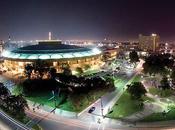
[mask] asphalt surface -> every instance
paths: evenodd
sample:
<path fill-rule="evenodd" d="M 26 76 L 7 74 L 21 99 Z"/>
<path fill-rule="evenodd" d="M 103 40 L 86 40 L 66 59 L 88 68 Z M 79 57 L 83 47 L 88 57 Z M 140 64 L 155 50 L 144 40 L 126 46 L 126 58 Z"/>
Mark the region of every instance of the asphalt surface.
<path fill-rule="evenodd" d="M 29 130 L 25 125 L 17 121 L 6 114 L 4 112 L 0 111 L 0 130 Z"/>

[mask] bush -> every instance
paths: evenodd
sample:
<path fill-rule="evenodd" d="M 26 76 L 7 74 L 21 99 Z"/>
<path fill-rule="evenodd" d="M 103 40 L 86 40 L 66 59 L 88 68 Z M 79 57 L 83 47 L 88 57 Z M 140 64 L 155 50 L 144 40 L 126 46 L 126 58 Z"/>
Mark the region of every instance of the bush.
<path fill-rule="evenodd" d="M 84 66 L 85 71 L 86 70 L 87 70 L 91 68 L 90 65 L 86 64 Z"/>
<path fill-rule="evenodd" d="M 23 94 L 28 95 L 32 94 L 33 92 L 37 92 L 41 93 L 42 92 L 46 92 L 50 91 L 55 90 L 59 87 L 57 86 L 63 86 L 63 84 L 58 83 L 56 80 L 52 79 L 48 79 L 44 80 L 40 79 L 36 79 L 32 80 L 28 79 L 26 80 L 22 83 L 23 89 Z"/>
<path fill-rule="evenodd" d="M 82 74 L 83 73 L 83 69 L 81 67 L 77 67 L 76 70 L 76 71 L 78 74 Z"/>

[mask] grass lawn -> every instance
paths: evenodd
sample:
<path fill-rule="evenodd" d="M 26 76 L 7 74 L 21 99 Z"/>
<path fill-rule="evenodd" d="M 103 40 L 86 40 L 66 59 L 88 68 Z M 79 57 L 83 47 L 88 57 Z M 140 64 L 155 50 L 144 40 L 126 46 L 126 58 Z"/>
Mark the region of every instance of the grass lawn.
<path fill-rule="evenodd" d="M 169 109 L 171 110 L 165 115 L 164 115 L 161 113 L 154 113 L 151 115 L 146 117 L 142 120 L 140 121 L 143 122 L 148 122 L 163 121 L 174 120 L 175 118 L 175 107 L 170 107 Z"/>
<path fill-rule="evenodd" d="M 62 95 L 61 96 L 56 98 L 57 108 L 58 108 L 69 111 L 75 112 L 79 112 L 81 111 L 94 102 L 108 91 L 104 90 L 101 90 L 99 91 L 94 91 L 89 93 L 91 94 L 80 94 L 79 97 L 74 97 L 76 98 L 72 100 L 78 100 L 77 102 L 80 102 L 80 105 L 78 107 L 74 107 L 74 106 L 69 98 L 66 100 L 65 101 L 65 97 L 66 96 Z M 32 96 L 28 97 L 26 97 L 27 99 L 36 103 L 47 105 L 53 107 L 55 107 L 55 104 L 54 99 L 48 100 L 49 99 L 52 97 L 52 93 L 51 92 L 49 93 L 33 94 Z M 79 100 L 80 98 L 82 100 Z M 63 101 L 64 99 L 64 103 Z"/>
<path fill-rule="evenodd" d="M 130 95 L 126 92 L 124 92 L 122 96 L 121 96 L 117 102 L 113 107 L 113 109 L 112 107 L 113 112 L 109 114 L 107 114 L 107 117 L 116 119 L 119 118 L 125 117 L 130 115 L 134 113 L 142 110 L 143 109 L 139 107 L 139 105 L 138 101 L 132 100 L 131 101 Z"/>
<path fill-rule="evenodd" d="M 120 88 L 124 88 L 123 87 L 127 82 L 128 81 L 120 77 L 116 77 L 118 78 L 115 78 L 114 82 L 116 87 L 120 89 Z"/>
<path fill-rule="evenodd" d="M 55 102 L 53 98 L 51 100 L 51 96 L 52 98 L 53 96 L 51 92 L 49 93 L 43 93 L 37 94 L 39 93 L 31 95 L 30 97 L 26 97 L 26 99 L 27 99 L 34 102 L 35 103 L 37 103 L 50 106 L 53 107 L 55 107 Z M 59 96 L 61 97 L 56 97 L 56 103 L 57 105 L 63 100 L 64 96 L 64 95 Z"/>
<path fill-rule="evenodd" d="M 60 105 L 60 108 L 64 110 L 76 112 L 79 112 L 83 110 L 98 99 L 102 96 L 106 94 L 107 91 L 105 90 L 99 90 L 97 91 L 91 91 L 90 93 L 77 95 L 76 97 L 71 97 L 75 99 L 72 99 L 68 98 L 68 99 L 64 104 Z M 71 100 L 73 100 L 73 101 L 75 104 L 73 105 Z M 79 104 L 80 105 L 76 105 L 76 102 Z"/>
<path fill-rule="evenodd" d="M 141 78 L 141 76 L 140 75 L 136 75 L 132 81 L 133 82 L 140 82 Z"/>
<path fill-rule="evenodd" d="M 162 90 L 159 89 L 154 87 L 150 87 L 152 88 L 149 88 L 149 93 L 151 93 L 153 95 L 157 95 L 161 97 L 168 97 L 172 95 L 173 94 L 173 90 L 170 89 Z"/>
<path fill-rule="evenodd" d="M 97 73 L 101 70 L 99 69 L 88 69 L 90 70 L 85 70 L 87 71 L 83 72 L 83 74 L 80 74 L 84 76 L 92 74 Z"/>
<path fill-rule="evenodd" d="M 34 125 L 32 128 L 32 130 L 42 130 L 42 128 L 38 125 Z"/>

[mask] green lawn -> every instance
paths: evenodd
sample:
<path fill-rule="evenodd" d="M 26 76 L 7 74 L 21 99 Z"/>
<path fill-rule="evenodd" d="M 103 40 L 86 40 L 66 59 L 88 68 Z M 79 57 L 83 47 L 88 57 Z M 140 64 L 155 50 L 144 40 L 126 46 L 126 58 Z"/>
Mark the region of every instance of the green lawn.
<path fill-rule="evenodd" d="M 91 91 L 90 93 L 84 94 L 80 94 L 74 97 L 71 97 L 75 99 L 73 99 L 67 98 L 69 99 L 65 99 L 65 95 L 61 95 L 61 96 L 56 98 L 56 100 L 57 108 L 58 108 L 69 111 L 75 112 L 79 112 L 81 111 L 94 102 L 99 98 L 104 95 L 107 91 L 107 90 L 103 89 L 105 90 Z M 37 103 L 50 106 L 53 107 L 55 107 L 55 103 L 54 99 L 50 100 L 47 99 L 50 99 L 52 97 L 52 93 L 50 92 L 51 93 L 46 93 L 34 94 L 29 97 L 26 97 L 27 99 L 36 103 Z M 76 102 L 80 104 L 81 105 L 77 105 Z M 72 104 L 73 101 L 76 104 Z"/>
<path fill-rule="evenodd" d="M 119 89 L 123 88 L 124 86 L 127 82 L 128 81 L 120 77 L 116 77 L 118 78 L 115 78 L 114 82 L 116 87 Z"/>
<path fill-rule="evenodd" d="M 141 78 L 141 76 L 140 75 L 136 75 L 133 79 L 132 82 L 140 82 Z"/>
<path fill-rule="evenodd" d="M 54 96 L 51 94 L 53 93 L 49 92 L 47 93 L 43 93 L 37 94 L 39 93 L 35 94 L 35 93 L 30 96 L 31 97 L 26 97 L 26 99 L 27 99 L 34 102 L 35 103 L 37 103 L 50 106 L 53 107 L 55 107 L 55 101 L 53 97 L 50 101 L 49 99 Z M 59 105 L 64 99 L 65 98 L 64 95 L 61 95 L 59 98 L 57 95 L 56 100 L 56 105 Z"/>
<path fill-rule="evenodd" d="M 139 107 L 139 105 L 138 101 L 134 100 L 131 100 L 130 95 L 126 92 L 124 92 L 122 96 L 121 96 L 117 102 L 113 107 L 113 109 L 112 107 L 113 112 L 107 115 L 107 117 L 116 119 L 119 118 L 128 116 L 134 113 L 142 110 L 143 109 Z"/>
<path fill-rule="evenodd" d="M 34 125 L 32 128 L 32 130 L 42 130 L 42 128 L 38 125 Z"/>
<path fill-rule="evenodd" d="M 151 115 L 146 117 L 142 120 L 140 121 L 143 122 L 148 122 L 163 121 L 174 120 L 175 118 L 175 107 L 170 107 L 169 109 L 171 110 L 165 115 L 164 115 L 161 113 L 154 113 Z"/>
<path fill-rule="evenodd" d="M 149 93 L 151 93 L 153 95 L 157 95 L 161 97 L 168 97 L 172 95 L 173 94 L 173 90 L 170 89 L 162 90 L 159 89 L 154 87 L 150 87 L 152 88 L 149 88 Z"/>

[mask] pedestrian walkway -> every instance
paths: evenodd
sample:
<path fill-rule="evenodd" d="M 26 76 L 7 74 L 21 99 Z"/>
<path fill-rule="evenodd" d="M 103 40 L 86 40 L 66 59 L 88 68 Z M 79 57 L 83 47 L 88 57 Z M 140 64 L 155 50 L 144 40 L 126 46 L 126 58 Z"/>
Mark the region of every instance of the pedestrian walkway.
<path fill-rule="evenodd" d="M 161 104 L 153 103 L 144 103 L 144 107 L 143 111 L 142 111 L 135 113 L 134 114 L 124 118 L 126 120 L 134 122 L 138 121 L 144 118 L 145 117 L 150 115 L 154 113 L 161 112 L 163 111 L 163 108 L 159 105 Z"/>

